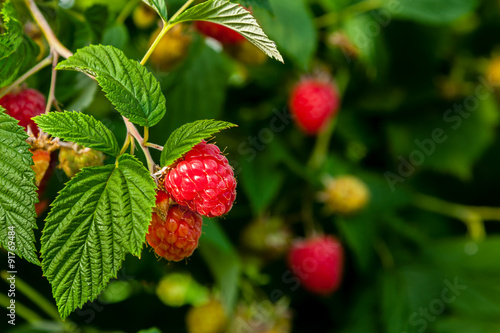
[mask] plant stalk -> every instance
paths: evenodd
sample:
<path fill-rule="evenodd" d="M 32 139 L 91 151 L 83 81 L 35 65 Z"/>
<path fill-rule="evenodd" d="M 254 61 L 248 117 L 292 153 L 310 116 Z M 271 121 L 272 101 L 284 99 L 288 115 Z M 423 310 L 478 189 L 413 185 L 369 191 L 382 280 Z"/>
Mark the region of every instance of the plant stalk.
<path fill-rule="evenodd" d="M 25 0 L 25 2 L 34 19 L 42 31 L 49 44 L 60 55 L 67 59 L 74 54 L 64 46 L 57 38 L 43 15 L 38 8 L 33 0 Z"/>
<path fill-rule="evenodd" d="M 417 194 L 414 198 L 414 204 L 418 207 L 422 209 L 455 218 L 462 221 L 467 226 L 469 233 L 474 240 L 480 240 L 484 238 L 486 234 L 484 226 L 484 219 L 494 217 L 495 220 L 500 220 L 498 215 L 491 216 L 491 215 L 484 216 L 480 213 L 489 213 L 493 212 L 496 213 L 500 212 L 500 209 L 496 208 L 482 207 L 476 207 L 463 205 L 449 202 L 433 197 L 422 194 Z"/>
<path fill-rule="evenodd" d="M 16 275 L 16 288 L 38 306 L 47 314 L 56 321 L 62 322 L 62 321 L 57 310 L 50 301 L 49 301 L 42 295 L 28 284 L 21 279 Z M 7 272 L 3 270 L 0 274 L 1 278 L 8 283 L 7 278 Z M 16 303 L 16 311 L 17 309 L 17 301 Z"/>
<path fill-rule="evenodd" d="M 32 324 L 38 322 L 43 321 L 43 318 L 42 318 L 37 314 L 27 307 L 18 301 L 17 300 L 15 304 L 16 308 L 16 315 L 24 319 L 28 322 Z M 4 308 L 8 307 L 10 304 L 10 300 L 7 296 L 2 293 L 0 293 L 0 305 L 3 309 Z M 6 320 L 8 319 L 3 319 Z"/>
<path fill-rule="evenodd" d="M 338 118 L 334 117 L 327 126 L 325 130 L 318 135 L 314 148 L 307 166 L 311 170 L 318 170 L 323 164 L 326 158 L 327 153 L 329 148 L 329 144 L 334 131 L 337 119 Z"/>
<path fill-rule="evenodd" d="M 132 13 L 133 9 L 138 5 L 141 0 L 132 0 L 134 1 L 129 1 L 123 8 L 116 20 L 116 23 L 121 24 L 123 24 L 128 16 Z"/>
<path fill-rule="evenodd" d="M 166 22 L 163 21 L 163 27 L 162 29 L 154 41 L 141 61 L 141 65 L 145 65 L 151 55 L 159 43 L 160 41 L 164 36 L 176 23 L 173 24 L 169 23 L 174 20 L 184 11 L 195 1 L 193 0 L 188 0 L 180 9 Z"/>
<path fill-rule="evenodd" d="M 58 53 L 51 50 L 51 53 L 53 53 L 52 72 L 51 76 L 51 80 L 48 98 L 47 100 L 47 104 L 45 112 L 46 114 L 50 112 L 50 109 L 53 102 L 57 103 L 55 97 L 55 86 L 57 75 L 55 68 L 57 65 L 59 57 Z"/>
<path fill-rule="evenodd" d="M 128 134 L 135 138 L 135 139 L 139 144 L 146 158 L 148 166 L 148 168 L 151 174 L 153 174 L 155 169 L 155 164 L 154 160 L 153 160 L 148 148 L 144 144 L 144 140 L 140 134 L 137 129 L 127 118 L 122 116 L 123 119 L 127 128 L 127 130 Z"/>
<path fill-rule="evenodd" d="M 154 41 L 141 61 L 141 65 L 145 65 L 147 62 L 149 58 L 163 37 L 170 29 L 173 25 L 167 24 L 164 23 L 164 25 L 162 29 Z"/>

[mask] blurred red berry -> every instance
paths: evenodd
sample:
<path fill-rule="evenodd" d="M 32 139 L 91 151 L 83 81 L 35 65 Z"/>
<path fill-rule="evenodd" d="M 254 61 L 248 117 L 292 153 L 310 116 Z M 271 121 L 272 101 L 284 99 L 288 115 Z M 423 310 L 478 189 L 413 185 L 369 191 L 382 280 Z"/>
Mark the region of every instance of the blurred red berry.
<path fill-rule="evenodd" d="M 295 242 L 291 248 L 288 257 L 288 263 L 291 270 L 299 279 L 304 288 L 314 293 L 322 295 L 327 295 L 337 290 L 342 280 L 343 268 L 343 259 L 344 255 L 342 245 L 335 237 L 328 236 L 321 236 Z"/>
<path fill-rule="evenodd" d="M 191 210 L 208 217 L 214 217 L 223 215 L 230 211 L 236 196 L 236 181 L 232 167 L 230 166 L 226 157 L 222 155 L 217 145 L 201 142 L 193 148 L 168 171 L 165 178 L 164 184 L 167 191 L 179 205 L 186 206 Z"/>
<path fill-rule="evenodd" d="M 328 122 L 335 114 L 338 110 L 340 103 L 340 99 L 337 91 L 334 85 L 327 80 L 309 78 L 301 81 L 294 87 L 291 93 L 289 101 L 289 106 L 296 122 L 300 129 L 307 134 L 313 135 L 319 133 L 324 129 Z"/>
<path fill-rule="evenodd" d="M 196 21 L 195 26 L 198 31 L 204 35 L 215 39 L 219 41 L 220 43 L 225 44 L 236 44 L 241 43 L 246 40 L 241 34 L 229 28 L 222 25 L 206 21 Z"/>
<path fill-rule="evenodd" d="M 38 127 L 31 118 L 45 112 L 46 104 L 45 98 L 39 91 L 32 89 L 25 89 L 15 93 L 9 93 L 0 99 L 0 105 L 3 106 L 8 114 L 19 121 L 19 125 L 23 126 L 26 130 L 28 125 L 36 136 L 38 133 Z"/>

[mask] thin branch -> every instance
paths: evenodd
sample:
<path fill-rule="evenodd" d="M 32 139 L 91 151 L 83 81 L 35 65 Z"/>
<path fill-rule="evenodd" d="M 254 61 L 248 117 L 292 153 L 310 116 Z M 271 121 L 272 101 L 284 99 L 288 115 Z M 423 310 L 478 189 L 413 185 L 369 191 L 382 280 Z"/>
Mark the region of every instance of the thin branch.
<path fill-rule="evenodd" d="M 487 219 L 498 220 L 499 216 L 495 214 L 499 212 L 500 209 L 489 207 L 480 207 L 468 206 L 450 202 L 422 194 L 417 194 L 414 198 L 414 204 L 418 207 L 422 209 L 455 218 L 462 221 L 467 226 L 469 233 L 474 240 L 482 240 L 486 234 L 484 226 L 484 220 Z"/>
<path fill-rule="evenodd" d="M 129 1 L 123 8 L 116 20 L 116 23 L 121 24 L 123 24 L 124 23 L 126 19 L 131 13 L 141 0 L 132 0 L 134 1 Z"/>
<path fill-rule="evenodd" d="M 175 13 L 174 14 L 169 20 L 169 22 L 173 21 L 175 19 L 191 5 L 194 1 L 195 0 L 189 0 Z"/>
<path fill-rule="evenodd" d="M 147 142 L 144 144 L 146 147 L 150 147 L 157 150 L 162 151 L 163 151 L 164 147 L 160 145 L 148 142 Z"/>
<path fill-rule="evenodd" d="M 49 44 L 60 55 L 65 58 L 68 58 L 74 54 L 64 46 L 57 38 L 43 15 L 35 4 L 34 0 L 24 0 L 33 17 L 42 31 Z"/>
<path fill-rule="evenodd" d="M 50 112 L 50 108 L 55 101 L 57 104 L 55 97 L 55 86 L 57 74 L 55 68 L 57 65 L 59 57 L 59 54 L 56 52 L 51 50 L 51 53 L 53 53 L 52 72 L 51 76 L 51 80 L 48 98 L 47 100 L 47 104 L 45 112 L 46 114 Z"/>
<path fill-rule="evenodd" d="M 172 25 L 163 23 L 165 24 L 164 25 L 162 29 L 152 44 L 143 58 L 140 63 L 141 65 L 145 65 L 147 62 L 149 58 L 165 34 L 169 31 L 172 26 Z"/>
<path fill-rule="evenodd" d="M 127 130 L 128 134 L 135 138 L 135 139 L 139 144 L 146 158 L 148 166 L 148 168 L 151 174 L 153 174 L 155 170 L 156 165 L 152 157 L 148 148 L 144 144 L 144 140 L 140 134 L 137 129 L 127 118 L 122 116 L 123 119 L 127 128 Z"/>
<path fill-rule="evenodd" d="M 52 58 L 53 58 L 52 54 L 48 54 L 50 55 L 44 59 L 29 70 L 20 77 L 6 88 L 0 92 L 0 98 L 4 96 L 14 89 L 16 87 L 23 82 L 29 77 L 52 63 Z"/>
<path fill-rule="evenodd" d="M 151 55 L 163 37 L 175 24 L 176 23 L 173 24 L 169 23 L 174 20 L 194 2 L 194 0 L 188 0 L 167 22 L 162 21 L 163 23 L 163 27 L 162 29 L 154 41 L 141 61 L 141 65 L 145 65 Z"/>

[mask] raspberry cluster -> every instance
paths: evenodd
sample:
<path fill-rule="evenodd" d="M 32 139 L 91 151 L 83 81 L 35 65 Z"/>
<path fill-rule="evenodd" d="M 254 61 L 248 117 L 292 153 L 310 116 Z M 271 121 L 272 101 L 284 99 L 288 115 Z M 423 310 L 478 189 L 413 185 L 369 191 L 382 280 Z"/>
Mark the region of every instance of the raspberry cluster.
<path fill-rule="evenodd" d="M 146 238 L 149 245 L 153 247 L 158 255 L 172 261 L 179 261 L 191 255 L 198 244 L 198 240 L 201 234 L 202 216 L 215 217 L 224 215 L 231 209 L 236 196 L 236 181 L 233 170 L 228 161 L 216 145 L 202 141 L 193 148 L 169 168 L 165 175 L 163 184 L 165 191 L 158 191 L 157 196 L 155 212 Z"/>

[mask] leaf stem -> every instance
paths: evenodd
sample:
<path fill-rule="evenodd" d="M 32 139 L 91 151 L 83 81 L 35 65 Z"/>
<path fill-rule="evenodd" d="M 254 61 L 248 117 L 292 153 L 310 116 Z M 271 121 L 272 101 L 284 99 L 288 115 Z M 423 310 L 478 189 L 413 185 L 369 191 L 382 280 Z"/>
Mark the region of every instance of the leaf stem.
<path fill-rule="evenodd" d="M 151 55 L 163 37 L 173 25 L 167 24 L 164 23 L 164 25 L 162 29 L 152 44 L 143 58 L 140 63 L 141 65 L 145 65 Z"/>
<path fill-rule="evenodd" d="M 51 53 L 53 53 L 52 70 L 51 76 L 51 80 L 48 98 L 47 100 L 47 104 L 45 112 L 46 114 L 49 113 L 52 103 L 56 103 L 57 105 L 57 102 L 55 98 L 55 86 L 57 74 L 55 68 L 57 65 L 59 57 L 58 53 L 52 50 L 51 49 Z"/>
<path fill-rule="evenodd" d="M 127 130 L 128 134 L 135 138 L 135 139 L 139 144 L 146 158 L 148 166 L 148 168 L 151 174 L 153 174 L 155 170 L 156 165 L 149 151 L 148 147 L 144 145 L 144 140 L 140 134 L 137 129 L 126 117 L 122 116 L 123 119 L 127 128 Z"/>
<path fill-rule="evenodd" d="M 187 0 L 181 8 L 166 22 L 163 21 L 163 27 L 162 29 L 154 41 L 141 61 L 141 65 L 145 65 L 151 55 L 163 37 L 176 23 L 169 23 L 174 20 L 185 10 L 195 1 L 193 0 Z"/>
<path fill-rule="evenodd" d="M 331 120 L 326 129 L 318 135 L 313 151 L 307 165 L 309 170 L 316 170 L 320 168 L 325 161 L 329 146 L 330 140 L 333 134 L 337 119 L 336 117 Z"/>
<path fill-rule="evenodd" d="M 147 142 L 143 144 L 147 147 L 150 147 L 157 150 L 162 151 L 164 150 L 163 146 L 156 144 L 148 142 Z"/>
<path fill-rule="evenodd" d="M 56 321 L 62 322 L 57 310 L 50 301 L 49 301 L 42 295 L 28 284 L 21 279 L 16 275 L 16 288 L 22 293 L 26 296 L 34 303 L 40 307 L 43 311 Z M 0 274 L 2 279 L 9 283 L 7 279 L 7 272 L 3 270 Z M 16 303 L 16 309 L 17 307 L 17 301 Z"/>
<path fill-rule="evenodd" d="M 126 138 L 124 144 L 121 149 L 119 155 L 120 155 L 124 154 L 127 149 L 129 146 L 131 142 L 131 135 L 127 132 Z"/>
<path fill-rule="evenodd" d="M 302 203 L 302 209 L 301 213 L 302 223 L 303 224 L 305 237 L 308 238 L 313 237 L 317 232 L 318 226 L 314 223 L 313 210 L 313 203 L 310 195 L 304 195 Z"/>
<path fill-rule="evenodd" d="M 0 98 L 4 96 L 14 89 L 17 86 L 23 82 L 29 77 L 42 69 L 47 66 L 51 64 L 53 59 L 53 55 L 49 53 L 49 56 L 48 56 L 33 67 L 30 69 L 10 85 L 6 88 L 0 92 Z"/>
<path fill-rule="evenodd" d="M 38 322 L 43 321 L 43 318 L 42 318 L 37 314 L 27 307 L 18 301 L 17 300 L 15 304 L 16 306 L 16 315 L 18 315 L 23 318 L 28 322 L 33 324 L 34 323 Z M 0 293 L 0 305 L 3 309 L 4 308 L 8 307 L 10 304 L 10 300 L 7 296 L 2 293 L 1 295 Z"/>
<path fill-rule="evenodd" d="M 484 238 L 486 234 L 484 226 L 484 220 L 487 219 L 500 220 L 500 215 L 496 215 L 500 210 L 499 208 L 481 207 L 468 206 L 450 202 L 437 198 L 422 194 L 415 194 L 414 201 L 415 206 L 425 210 L 451 217 L 455 218 L 462 221 L 467 226 L 469 233 L 474 240 L 480 240 Z M 486 215 L 482 215 L 482 213 L 486 213 Z"/>
<path fill-rule="evenodd" d="M 144 126 L 144 132 L 143 145 L 146 146 L 147 146 L 148 141 L 149 137 L 149 128 L 148 126 Z"/>
<path fill-rule="evenodd" d="M 116 20 L 116 23 L 121 24 L 123 24 L 126 19 L 131 13 L 141 0 L 135 0 L 133 1 L 129 1 L 124 7 L 118 16 Z"/>
<path fill-rule="evenodd" d="M 189 0 L 175 13 L 174 14 L 169 20 L 169 22 L 173 21 L 174 20 L 184 11 L 195 1 L 193 0 Z"/>
<path fill-rule="evenodd" d="M 25 4 L 26 4 L 34 19 L 42 31 L 50 46 L 53 47 L 56 52 L 64 58 L 68 58 L 74 54 L 64 46 L 57 38 L 43 15 L 38 8 L 33 0 L 25 0 Z"/>

